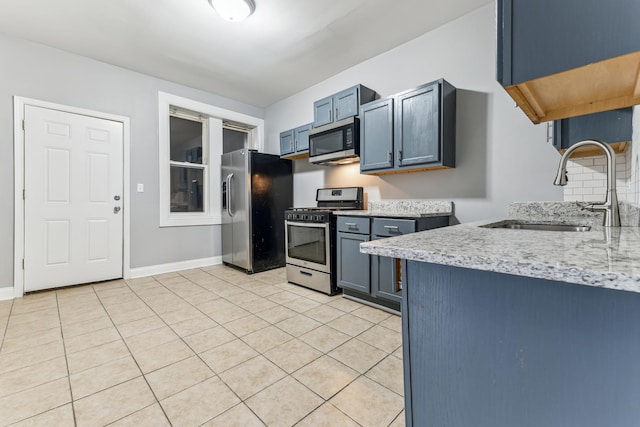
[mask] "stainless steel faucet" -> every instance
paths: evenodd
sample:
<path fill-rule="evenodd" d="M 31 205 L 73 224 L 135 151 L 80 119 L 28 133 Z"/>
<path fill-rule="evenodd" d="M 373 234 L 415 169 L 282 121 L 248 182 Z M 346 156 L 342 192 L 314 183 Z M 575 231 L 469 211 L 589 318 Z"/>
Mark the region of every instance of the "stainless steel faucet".
<path fill-rule="evenodd" d="M 596 140 L 583 140 L 573 145 L 566 150 L 562 156 L 559 165 L 556 177 L 553 184 L 563 186 L 567 184 L 566 167 L 566 163 L 573 152 L 578 148 L 589 145 L 593 145 L 602 149 L 606 155 L 607 163 L 607 191 L 604 203 L 587 205 L 587 209 L 594 211 L 604 211 L 604 226 L 611 227 L 620 227 L 620 221 L 616 188 L 616 166 L 615 153 L 611 146 L 603 142 Z"/>

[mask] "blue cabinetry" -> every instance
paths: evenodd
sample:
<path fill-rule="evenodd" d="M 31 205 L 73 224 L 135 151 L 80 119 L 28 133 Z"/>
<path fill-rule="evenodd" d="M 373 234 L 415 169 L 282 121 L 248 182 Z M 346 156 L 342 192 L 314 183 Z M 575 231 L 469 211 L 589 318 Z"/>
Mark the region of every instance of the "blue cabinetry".
<path fill-rule="evenodd" d="M 456 97 L 455 88 L 444 79 L 441 79 L 401 93 L 388 98 L 363 105 L 360 110 L 361 132 L 361 172 L 371 174 L 383 174 L 455 167 L 455 129 Z"/>
<path fill-rule="evenodd" d="M 280 156 L 289 159 L 294 159 L 308 157 L 309 145 L 309 132 L 312 127 L 311 123 L 292 129 L 290 129 L 280 133 Z"/>
<path fill-rule="evenodd" d="M 564 150 L 578 142 L 587 139 L 595 139 L 612 144 L 616 151 L 623 151 L 627 143 L 632 141 L 632 120 L 633 112 L 632 108 L 624 108 L 554 121 L 553 126 L 553 144 L 559 150 Z M 582 155 L 591 155 L 589 151 L 583 151 Z M 602 152 L 598 150 L 593 155 L 602 155 Z"/>
<path fill-rule="evenodd" d="M 314 118 L 313 127 L 317 127 L 335 122 L 350 117 L 358 115 L 360 105 L 375 100 L 376 92 L 362 85 L 356 85 L 354 86 L 314 102 Z"/>

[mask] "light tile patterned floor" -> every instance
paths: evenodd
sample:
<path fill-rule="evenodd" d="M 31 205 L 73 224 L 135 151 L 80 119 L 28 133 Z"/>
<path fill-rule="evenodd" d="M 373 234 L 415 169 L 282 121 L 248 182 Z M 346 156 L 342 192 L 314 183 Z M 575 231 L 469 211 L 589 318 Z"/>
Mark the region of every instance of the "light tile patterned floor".
<path fill-rule="evenodd" d="M 332 297 L 287 283 L 284 268 L 249 276 L 223 265 L 137 279 L 112 281 L 32 294 L 20 299 L 0 303 L 0 425 L 24 426 L 242 426 L 404 426 L 404 413 L 400 317 L 336 296 Z"/>

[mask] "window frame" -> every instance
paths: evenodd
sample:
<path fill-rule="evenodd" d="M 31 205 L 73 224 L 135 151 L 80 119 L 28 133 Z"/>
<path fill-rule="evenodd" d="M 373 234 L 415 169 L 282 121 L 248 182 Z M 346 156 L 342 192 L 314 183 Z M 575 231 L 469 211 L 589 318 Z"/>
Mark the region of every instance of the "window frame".
<path fill-rule="evenodd" d="M 244 124 L 253 128 L 248 131 L 248 149 L 255 149 L 262 151 L 264 144 L 264 120 L 255 117 L 163 92 L 158 93 L 159 109 L 159 211 L 160 227 L 217 225 L 221 224 L 220 175 L 221 165 L 223 122 L 227 121 Z M 203 166 L 205 162 L 205 152 L 207 159 L 207 163 L 205 171 L 205 180 L 203 212 L 170 212 L 170 170 L 171 166 L 170 151 L 170 118 L 172 109 L 187 110 L 203 117 L 206 136 L 203 140 Z"/>

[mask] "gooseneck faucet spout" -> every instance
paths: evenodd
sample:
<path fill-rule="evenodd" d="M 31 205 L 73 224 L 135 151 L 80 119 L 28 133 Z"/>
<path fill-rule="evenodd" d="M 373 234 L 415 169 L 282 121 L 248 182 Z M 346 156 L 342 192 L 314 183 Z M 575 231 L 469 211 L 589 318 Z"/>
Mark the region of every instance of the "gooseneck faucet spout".
<path fill-rule="evenodd" d="M 607 191 L 605 201 L 600 204 L 593 204 L 589 206 L 592 211 L 604 211 L 604 226 L 611 227 L 620 227 L 620 221 L 616 188 L 616 168 L 615 153 L 611 146 L 603 142 L 596 140 L 583 140 L 573 145 L 567 149 L 561 157 L 556 177 L 554 181 L 554 185 L 563 186 L 567 184 L 566 167 L 567 162 L 572 153 L 577 149 L 584 146 L 591 145 L 601 148 L 605 152 L 607 163 Z"/>

